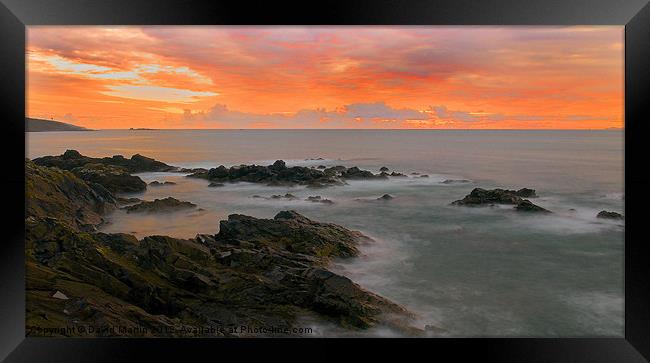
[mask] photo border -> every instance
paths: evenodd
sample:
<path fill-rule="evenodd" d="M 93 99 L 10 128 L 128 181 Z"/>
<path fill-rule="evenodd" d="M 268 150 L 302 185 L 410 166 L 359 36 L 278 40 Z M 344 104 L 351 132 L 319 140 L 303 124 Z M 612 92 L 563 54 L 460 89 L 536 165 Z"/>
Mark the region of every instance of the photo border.
<path fill-rule="evenodd" d="M 3 150 L 5 172 L 1 183 L 7 205 L 4 218 L 6 231 L 0 255 L 0 319 L 3 328 L 0 332 L 0 361 L 6 357 L 8 362 L 31 362 L 52 361 L 71 362 L 92 360 L 96 362 L 123 360 L 169 361 L 173 358 L 187 360 L 189 356 L 200 353 L 217 360 L 232 358 L 248 360 L 273 357 L 308 359 L 323 359 L 328 357 L 367 358 L 389 352 L 410 352 L 417 350 L 426 355 L 418 359 L 452 357 L 456 360 L 467 358 L 495 361 L 643 362 L 650 357 L 650 244 L 640 230 L 644 211 L 650 203 L 650 194 L 645 190 L 650 183 L 645 160 L 650 102 L 650 6 L 646 0 L 615 1 L 611 0 L 502 0 L 496 1 L 444 0 L 377 1 L 367 0 L 290 3 L 286 2 L 238 1 L 219 2 L 171 0 L 148 1 L 142 0 L 0 0 L 0 87 L 3 105 Z M 25 151 L 25 28 L 31 25 L 191 25 L 208 25 L 312 25 L 625 25 L 625 334 L 624 338 L 456 338 L 434 339 L 295 339 L 117 338 L 25 338 L 24 171 L 24 157 L 16 154 L 20 146 Z"/>

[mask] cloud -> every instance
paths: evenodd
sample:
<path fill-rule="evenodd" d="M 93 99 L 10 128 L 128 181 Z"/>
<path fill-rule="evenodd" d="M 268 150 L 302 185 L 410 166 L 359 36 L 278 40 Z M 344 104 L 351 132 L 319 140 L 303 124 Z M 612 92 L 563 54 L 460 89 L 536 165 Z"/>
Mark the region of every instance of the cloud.
<path fill-rule="evenodd" d="M 391 107 L 383 102 L 359 103 L 345 105 L 329 111 L 323 108 L 307 109 L 302 109 L 294 113 L 272 113 L 264 114 L 244 112 L 229 109 L 225 104 L 217 104 L 206 111 L 192 112 L 186 109 L 182 117 L 185 122 L 199 121 L 205 123 L 213 122 L 221 127 L 230 127 L 234 128 L 249 127 L 253 125 L 274 125 L 280 128 L 331 127 L 349 127 L 353 124 L 359 127 L 363 127 L 362 122 L 367 127 L 383 123 L 385 128 L 409 120 L 427 120 L 431 117 L 423 112 L 405 108 L 399 109 Z"/>
<path fill-rule="evenodd" d="M 344 106 L 343 111 L 348 117 L 366 119 L 395 120 L 401 120 L 408 119 L 421 120 L 429 118 L 425 113 L 405 108 L 401 109 L 398 109 L 390 107 L 383 102 L 376 102 L 374 103 L 357 103 Z"/>
<path fill-rule="evenodd" d="M 69 113 L 66 113 L 62 118 L 63 121 L 71 123 L 76 123 L 80 121 L 73 115 L 74 114 Z"/>
<path fill-rule="evenodd" d="M 456 125 L 480 123 L 484 125 L 497 123 L 501 121 L 540 121 L 549 119 L 549 116 L 517 115 L 508 115 L 478 111 L 469 111 L 449 110 L 446 105 L 431 106 L 425 111 L 403 108 L 394 108 L 383 102 L 347 104 L 329 111 L 323 108 L 309 109 L 302 109 L 294 113 L 272 113 L 264 114 L 245 112 L 231 109 L 223 104 L 217 104 L 206 111 L 193 112 L 186 108 L 181 118 L 185 123 L 200 122 L 204 125 L 223 128 L 250 128 L 254 127 L 277 128 L 369 128 L 373 127 L 384 128 L 407 128 L 442 127 Z"/>
<path fill-rule="evenodd" d="M 360 127 L 537 127 L 541 125 L 559 127 L 610 127 L 622 124 L 623 84 L 623 27 L 552 27 L 363 26 L 208 26 L 82 27 L 41 26 L 28 28 L 28 110 L 33 113 L 91 115 L 108 127 L 126 126 L 159 127 L 189 108 L 194 121 L 185 120 L 184 127 L 217 125 L 217 119 L 232 125 L 279 127 L 346 127 L 353 125 Z M 217 93 L 220 107 L 215 106 Z"/>
<path fill-rule="evenodd" d="M 138 85 L 110 85 L 106 87 L 110 90 L 101 93 L 109 96 L 149 101 L 159 101 L 173 103 L 190 103 L 197 102 L 199 98 L 215 96 L 219 94 L 212 92 L 205 92 L 165 87 Z"/>
<path fill-rule="evenodd" d="M 437 117 L 441 119 L 450 119 L 455 121 L 466 122 L 474 122 L 480 120 L 480 116 L 471 114 L 473 113 L 462 111 L 452 111 L 448 110 L 446 106 L 435 106 L 429 107 Z"/>

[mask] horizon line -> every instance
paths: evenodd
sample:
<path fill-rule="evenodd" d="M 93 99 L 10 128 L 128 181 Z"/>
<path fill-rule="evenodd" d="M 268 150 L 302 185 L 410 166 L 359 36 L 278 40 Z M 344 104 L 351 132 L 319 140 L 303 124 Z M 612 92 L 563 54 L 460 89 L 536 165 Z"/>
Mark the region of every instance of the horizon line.
<path fill-rule="evenodd" d="M 595 128 L 573 129 L 543 128 L 454 128 L 114 128 L 88 129 L 88 131 L 109 131 L 113 130 L 136 131 L 200 131 L 219 130 L 223 131 L 234 130 L 259 130 L 270 131 L 274 130 L 283 131 L 301 131 L 305 130 L 326 131 L 330 130 L 351 131 L 396 131 L 405 130 L 409 131 L 416 130 L 426 131 L 427 130 L 450 131 L 609 131 L 624 130 L 624 127 L 612 127 L 608 128 Z"/>

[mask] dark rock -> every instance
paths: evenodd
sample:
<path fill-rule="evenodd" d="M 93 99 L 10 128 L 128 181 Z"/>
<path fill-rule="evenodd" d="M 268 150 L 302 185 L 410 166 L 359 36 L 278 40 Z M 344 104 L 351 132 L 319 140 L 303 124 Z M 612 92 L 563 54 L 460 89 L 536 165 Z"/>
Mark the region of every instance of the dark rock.
<path fill-rule="evenodd" d="M 341 177 L 345 179 L 374 179 L 383 178 L 382 176 L 373 174 L 372 172 L 364 170 L 362 170 L 355 166 L 355 167 L 348 168 L 347 170 L 341 172 Z"/>
<path fill-rule="evenodd" d="M 285 195 L 273 195 L 272 194 L 271 199 L 288 199 L 290 200 L 297 199 L 297 197 L 290 193 L 286 193 Z"/>
<path fill-rule="evenodd" d="M 408 177 L 405 174 L 397 172 L 391 172 L 390 175 L 392 177 Z"/>
<path fill-rule="evenodd" d="M 319 165 L 318 164 L 317 169 L 326 169 L 326 166 L 324 165 Z"/>
<path fill-rule="evenodd" d="M 372 241 L 361 233 L 333 224 L 316 222 L 293 211 L 282 211 L 272 219 L 261 219 L 240 215 L 230 215 L 227 221 L 222 221 L 217 235 L 197 235 L 195 239 L 181 239 L 164 236 L 151 236 L 138 240 L 130 234 L 87 233 L 82 230 L 101 222 L 101 217 L 116 203 L 110 192 L 98 184 L 89 184 L 72 173 L 57 168 L 41 167 L 26 160 L 25 264 L 26 324 L 51 329 L 53 334 L 32 330 L 28 336 L 153 336 L 168 337 L 207 336 L 244 336 L 253 334 L 232 332 L 243 325 L 254 327 L 274 327 L 281 331 L 291 329 L 304 315 L 314 319 L 318 323 L 336 324 L 351 335 L 368 328 L 385 327 L 414 336 L 425 333 L 412 327 L 414 317 L 402 307 L 363 289 L 352 281 L 325 269 L 330 258 L 357 256 L 358 244 Z M 54 328 L 74 324 L 99 327 L 92 332 L 66 331 Z M 175 206 L 188 204 L 168 198 L 139 204 L 140 208 L 168 203 Z M 284 336 L 283 333 L 262 333 L 254 336 Z M 120 197 L 120 203 L 137 201 Z M 113 326 L 125 327 L 119 330 L 105 329 Z"/>
<path fill-rule="evenodd" d="M 144 201 L 137 204 L 124 207 L 127 213 L 136 212 L 168 212 L 186 209 L 191 209 L 196 207 L 196 205 L 190 202 L 180 201 L 172 197 L 168 197 L 163 199 L 156 199 L 153 201 Z"/>
<path fill-rule="evenodd" d="M 516 211 L 532 212 L 536 212 L 551 213 L 550 211 L 544 208 L 538 206 L 526 199 L 525 199 L 515 206 Z"/>
<path fill-rule="evenodd" d="M 116 208 L 116 201 L 112 193 L 102 186 L 95 183 L 87 183 L 70 172 L 59 169 L 39 166 L 26 159 L 25 164 L 25 217 L 51 217 L 80 230 L 93 230 L 104 221 L 102 215 Z"/>
<path fill-rule="evenodd" d="M 535 190 L 527 188 L 523 188 L 516 191 L 515 194 L 523 198 L 533 198 L 537 197 L 536 192 Z"/>
<path fill-rule="evenodd" d="M 376 199 L 379 200 L 386 201 L 394 199 L 394 197 L 389 194 L 385 194 L 380 197 Z"/>
<path fill-rule="evenodd" d="M 429 175 L 425 174 L 423 174 L 419 176 L 421 177 L 419 178 L 429 178 Z"/>
<path fill-rule="evenodd" d="M 387 172 L 390 170 L 386 167 L 384 166 L 380 168 L 379 171 L 382 172 Z"/>
<path fill-rule="evenodd" d="M 209 187 L 222 187 L 226 184 L 221 183 L 211 182 L 210 183 L 208 186 Z"/>
<path fill-rule="evenodd" d="M 207 173 L 208 170 L 204 168 L 180 168 L 176 170 L 176 171 L 180 173 Z"/>
<path fill-rule="evenodd" d="M 116 201 L 118 206 L 124 206 L 132 204 L 134 204 L 142 202 L 143 201 L 139 198 L 133 197 L 126 198 L 122 197 L 116 197 Z"/>
<path fill-rule="evenodd" d="M 309 196 L 304 200 L 317 203 L 331 204 L 335 203 L 334 202 L 328 199 L 323 198 L 320 196 Z"/>
<path fill-rule="evenodd" d="M 176 183 L 175 182 L 167 181 L 161 182 L 157 181 L 153 181 L 148 184 L 151 186 L 159 186 L 172 185 L 176 185 Z"/>
<path fill-rule="evenodd" d="M 471 183 L 471 181 L 470 180 L 462 179 L 447 179 L 443 181 L 440 183 L 447 184 L 456 184 Z"/>
<path fill-rule="evenodd" d="M 597 218 L 608 219 L 615 219 L 620 220 L 624 219 L 623 215 L 620 215 L 622 214 L 616 212 L 608 211 L 602 210 L 604 211 L 600 211 L 597 215 Z"/>
<path fill-rule="evenodd" d="M 164 171 L 177 171 L 177 168 L 144 156 L 137 154 L 133 155 L 129 160 L 121 155 L 116 155 L 112 157 L 94 158 L 81 155 L 77 150 L 68 150 L 60 156 L 47 156 L 34 159 L 33 162 L 38 165 L 52 167 L 58 167 L 59 169 L 70 170 L 89 164 L 100 164 L 124 168 L 129 173 Z"/>
<path fill-rule="evenodd" d="M 535 195 L 535 191 L 530 189 L 523 188 L 518 191 L 499 189 L 488 190 L 480 188 L 476 188 L 471 191 L 471 193 L 462 199 L 452 202 L 452 205 L 475 206 L 498 204 L 509 204 L 517 206 L 517 210 L 521 211 L 544 212 L 549 212 L 549 211 L 541 207 L 535 205 L 529 201 L 522 198 L 521 195 Z"/>
<path fill-rule="evenodd" d="M 145 190 L 147 185 L 141 178 L 132 175 L 123 167 L 116 166 L 105 164 L 93 163 L 89 163 L 82 166 L 74 168 L 71 171 L 80 178 L 88 182 L 100 184 L 109 190 L 114 193 L 126 193 L 141 192 Z"/>
<path fill-rule="evenodd" d="M 286 163 L 282 160 L 276 160 L 273 165 L 269 166 L 269 169 L 280 171 L 286 169 Z"/>
<path fill-rule="evenodd" d="M 229 216 L 227 221 L 221 221 L 219 232 L 214 238 L 218 241 L 226 241 L 230 243 L 241 241 L 251 242 L 257 245 L 270 245 L 282 248 L 292 252 L 321 257 L 350 257 L 358 255 L 357 245 L 361 242 L 367 242 L 372 241 L 359 232 L 350 230 L 334 224 L 315 222 L 294 211 L 284 211 L 279 213 L 272 219 L 259 219 L 247 216 L 235 214 Z"/>
<path fill-rule="evenodd" d="M 304 167 L 299 166 L 287 167 L 283 160 L 278 160 L 273 164 L 268 166 L 250 165 L 241 165 L 228 168 L 221 166 L 205 171 L 198 171 L 187 176 L 189 177 L 202 178 L 221 183 L 226 182 L 242 182 L 261 183 L 272 186 L 282 186 L 305 185 L 311 188 L 319 188 L 336 185 L 345 185 L 345 179 L 371 179 L 384 178 L 385 176 L 379 175 L 375 175 L 368 171 L 362 170 L 357 167 L 347 168 L 343 166 L 337 166 L 328 168 Z"/>
<path fill-rule="evenodd" d="M 338 165 L 340 166 L 335 166 L 327 168 L 324 171 L 325 174 L 331 176 L 336 176 L 341 174 L 341 173 L 346 171 L 348 169 L 344 166 L 342 166 Z"/>

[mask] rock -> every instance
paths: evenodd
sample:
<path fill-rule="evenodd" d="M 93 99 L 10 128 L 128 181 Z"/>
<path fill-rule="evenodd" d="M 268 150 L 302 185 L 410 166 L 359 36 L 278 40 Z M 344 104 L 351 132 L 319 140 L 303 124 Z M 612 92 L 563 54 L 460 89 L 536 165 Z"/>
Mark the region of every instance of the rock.
<path fill-rule="evenodd" d="M 378 200 L 383 201 L 386 201 L 394 199 L 394 197 L 389 194 L 385 194 L 380 197 L 376 199 Z"/>
<path fill-rule="evenodd" d="M 271 245 L 285 249 L 292 252 L 321 257 L 350 257 L 358 255 L 357 245 L 362 242 L 370 242 L 371 239 L 356 231 L 352 231 L 334 224 L 315 222 L 294 211 L 284 211 L 279 213 L 272 219 L 259 219 L 247 216 L 234 214 L 229 216 L 227 221 L 221 221 L 219 232 L 214 238 L 218 241 L 227 241 L 232 244 L 234 240 L 251 242 L 257 245 Z"/>
<path fill-rule="evenodd" d="M 297 199 L 297 197 L 290 193 L 286 193 L 285 195 L 273 195 L 272 194 L 271 199 L 288 199 L 290 200 Z"/>
<path fill-rule="evenodd" d="M 447 184 L 456 184 L 471 183 L 471 181 L 466 179 L 447 179 L 443 181 L 440 183 Z"/>
<path fill-rule="evenodd" d="M 297 199 L 297 197 L 290 193 L 287 193 L 283 195 L 273 195 L 269 197 L 264 197 L 257 195 L 253 195 L 252 198 L 256 198 L 270 200 L 274 200 L 283 199 L 292 200 Z"/>
<path fill-rule="evenodd" d="M 533 198 L 537 197 L 536 192 L 535 190 L 527 188 L 522 188 L 515 192 L 516 195 L 521 197 L 524 198 Z"/>
<path fill-rule="evenodd" d="M 500 189 L 487 190 L 480 188 L 475 188 L 470 193 L 461 200 L 457 200 L 451 203 L 452 205 L 475 206 L 498 204 L 510 204 L 516 206 L 515 210 L 533 212 L 551 212 L 543 208 L 535 205 L 528 200 L 522 198 L 522 195 L 535 196 L 535 190 L 524 188 L 517 191 Z"/>
<path fill-rule="evenodd" d="M 47 156 L 34 159 L 33 162 L 38 165 L 51 167 L 53 166 L 65 170 L 71 170 L 89 164 L 100 164 L 124 168 L 128 173 L 151 172 L 178 171 L 178 168 L 166 164 L 138 154 L 133 155 L 129 160 L 121 155 L 117 155 L 110 157 L 98 158 L 94 158 L 81 155 L 77 150 L 68 150 L 60 156 Z"/>
<path fill-rule="evenodd" d="M 176 183 L 175 182 L 167 181 L 161 182 L 157 181 L 153 181 L 148 184 L 151 186 L 159 186 L 172 185 L 176 185 Z"/>
<path fill-rule="evenodd" d="M 382 172 L 387 172 L 390 170 L 386 167 L 384 166 L 380 168 L 379 171 Z"/>
<path fill-rule="evenodd" d="M 624 219 L 623 215 L 620 215 L 622 214 L 616 212 L 608 211 L 602 210 L 604 211 L 600 211 L 597 215 L 597 218 L 608 219 L 615 219 L 620 220 Z"/>
<path fill-rule="evenodd" d="M 124 206 L 138 203 L 142 202 L 142 199 L 134 197 L 126 198 L 122 197 L 118 197 L 116 198 L 117 204 L 120 207 Z"/>
<path fill-rule="evenodd" d="M 180 173 L 200 173 L 202 172 L 207 173 L 208 170 L 204 168 L 178 168 L 176 171 Z"/>
<path fill-rule="evenodd" d="M 345 179 L 372 179 L 383 178 L 379 175 L 376 175 L 369 171 L 359 169 L 357 166 L 349 168 L 346 170 L 341 172 L 341 177 Z"/>
<path fill-rule="evenodd" d="M 211 182 L 210 183 L 208 186 L 209 187 L 222 187 L 226 184 L 221 183 Z"/>
<path fill-rule="evenodd" d="M 138 213 L 143 212 L 168 212 L 186 209 L 191 209 L 196 207 L 196 205 L 190 202 L 180 201 L 172 197 L 168 197 L 163 199 L 156 199 L 153 201 L 144 201 L 134 205 L 127 206 L 123 208 L 129 213 L 136 212 Z"/>
<path fill-rule="evenodd" d="M 335 203 L 334 202 L 328 199 L 323 198 L 320 196 L 309 196 L 304 200 L 317 203 L 331 204 Z"/>
<path fill-rule="evenodd" d="M 54 298 L 64 300 L 68 300 L 68 297 L 64 294 L 61 292 L 57 290 L 52 296 Z"/>
<path fill-rule="evenodd" d="M 82 179 L 88 182 L 98 183 L 114 193 L 127 193 L 140 192 L 146 189 L 147 184 L 139 177 L 130 175 L 126 168 L 117 166 L 95 163 L 89 163 L 72 169 L 73 173 Z"/>
<path fill-rule="evenodd" d="M 390 175 L 392 177 L 407 177 L 406 175 L 398 172 L 391 172 Z"/>
<path fill-rule="evenodd" d="M 285 169 L 286 169 L 286 163 L 282 160 L 276 160 L 273 165 L 269 166 L 269 170 L 270 169 L 278 171 L 281 171 Z"/>
<path fill-rule="evenodd" d="M 116 201 L 112 193 L 99 184 L 86 182 L 70 172 L 59 169 L 39 166 L 26 159 L 25 164 L 25 217 L 51 217 L 80 230 L 93 230 L 104 222 L 102 215 L 117 208 Z"/>
<path fill-rule="evenodd" d="M 326 166 L 324 165 L 319 165 L 318 164 L 317 169 L 326 169 Z"/>
<path fill-rule="evenodd" d="M 272 186 L 282 186 L 305 185 L 311 188 L 319 188 L 336 185 L 345 185 L 345 179 L 375 179 L 386 177 L 382 175 L 375 175 L 368 171 L 362 170 L 357 167 L 347 168 L 343 166 L 337 166 L 328 168 L 304 167 L 299 166 L 287 167 L 284 161 L 278 160 L 269 166 L 251 165 L 241 165 L 227 168 L 222 165 L 216 168 L 205 171 L 201 170 L 191 174 L 187 177 L 202 178 L 218 183 L 229 182 L 241 182 L 262 183 Z"/>
<path fill-rule="evenodd" d="M 307 185 L 316 186 L 343 185 L 342 181 L 334 175 L 326 175 L 324 171 L 300 166 L 287 167 L 284 161 L 278 160 L 273 164 L 268 166 L 250 165 L 243 165 L 227 168 L 222 165 L 205 172 L 202 171 L 188 175 L 188 177 L 204 178 L 214 182 L 222 183 L 225 182 L 240 182 L 263 183 L 268 185 L 277 186 Z"/>
<path fill-rule="evenodd" d="M 423 174 L 419 176 L 421 177 L 419 178 L 429 178 L 429 175 L 425 174 Z"/>
<path fill-rule="evenodd" d="M 326 175 L 335 176 L 339 175 L 343 172 L 347 170 L 348 169 L 344 166 L 341 166 L 340 165 L 331 167 L 325 169 L 324 172 Z"/>
<path fill-rule="evenodd" d="M 382 297 L 367 291 L 347 278 L 327 270 L 330 259 L 358 256 L 358 245 L 373 241 L 362 234 L 335 224 L 317 222 L 293 211 L 282 211 L 272 219 L 262 219 L 241 215 L 230 215 L 227 221 L 221 221 L 219 233 L 212 235 L 198 235 L 193 239 L 182 239 L 165 236 L 150 236 L 139 240 L 131 234 L 86 232 L 86 225 L 94 226 L 116 201 L 110 192 L 98 184 L 91 184 L 64 170 L 39 166 L 26 160 L 25 254 L 26 274 L 26 325 L 53 329 L 51 334 L 42 330 L 28 332 L 28 336 L 79 336 L 78 332 L 52 328 L 74 324 L 87 325 L 99 328 L 82 336 L 148 336 L 169 337 L 205 336 L 242 336 L 232 329 L 242 326 L 273 327 L 280 333 L 262 333 L 254 336 L 281 336 L 307 315 L 317 324 L 333 324 L 352 336 L 370 328 L 386 328 L 417 337 L 425 332 L 413 327 L 415 317 L 402 307 Z M 168 203 L 174 206 L 192 204 L 168 198 L 138 204 L 138 208 L 153 209 Z M 100 328 L 109 326 L 124 327 L 117 330 Z M 121 197 L 120 202 L 135 202 Z M 67 153 L 72 158 L 78 157 L 73 153 Z"/>
<path fill-rule="evenodd" d="M 551 213 L 550 211 L 544 208 L 538 206 L 529 201 L 529 200 L 525 199 L 515 206 L 516 211 L 532 212 L 536 212 Z"/>

